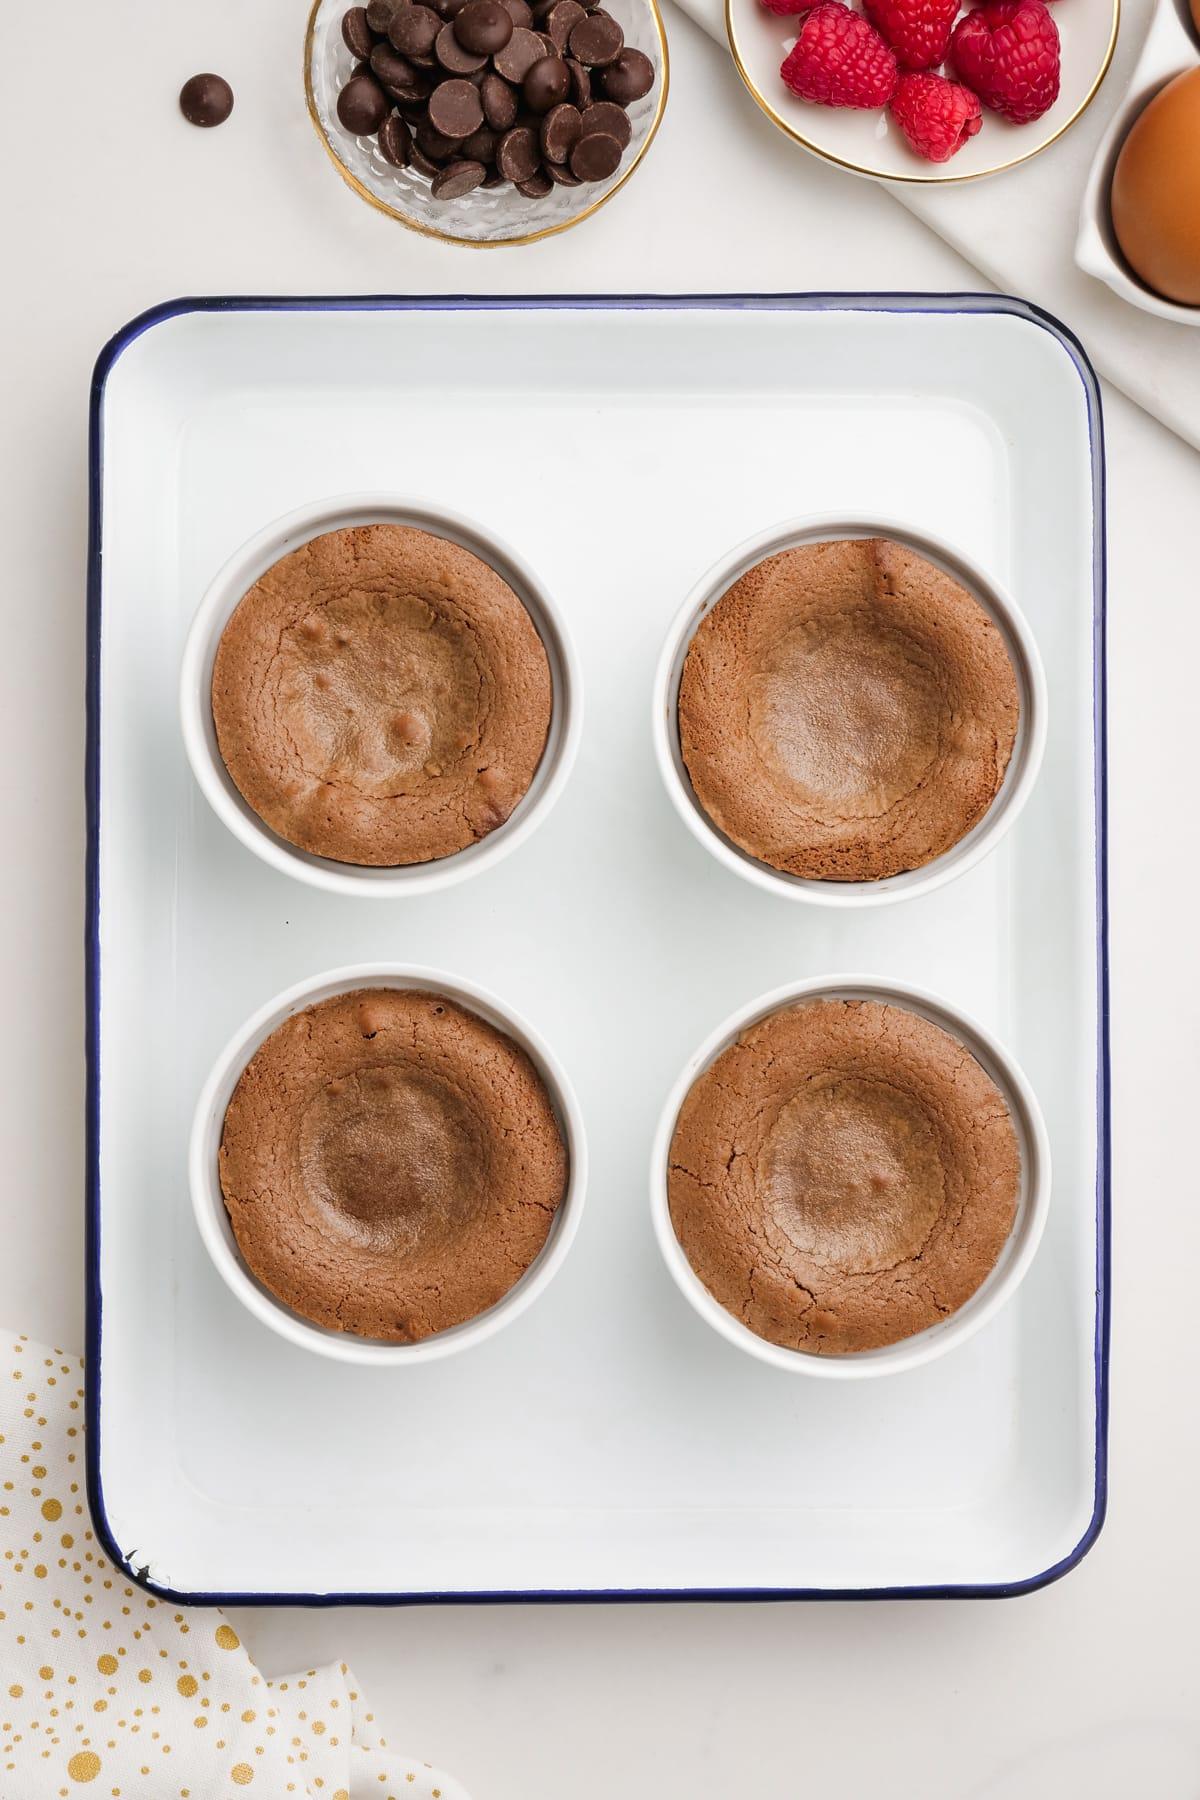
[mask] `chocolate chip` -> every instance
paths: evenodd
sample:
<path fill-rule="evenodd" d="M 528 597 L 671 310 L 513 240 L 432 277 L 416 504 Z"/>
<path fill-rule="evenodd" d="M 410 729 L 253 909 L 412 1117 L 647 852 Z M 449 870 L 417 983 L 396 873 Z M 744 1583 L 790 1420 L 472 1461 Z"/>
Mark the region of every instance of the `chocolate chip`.
<path fill-rule="evenodd" d="M 502 49 L 512 36 L 515 22 L 500 0 L 470 0 L 454 20 L 455 34 L 462 45 L 470 51 L 490 55 Z"/>
<path fill-rule="evenodd" d="M 522 86 L 523 99 L 532 111 L 540 115 L 548 112 L 554 107 L 565 101 L 570 91 L 570 77 L 564 60 L 556 55 L 543 57 L 533 64 L 525 76 Z"/>
<path fill-rule="evenodd" d="M 477 130 L 483 123 L 483 109 L 478 90 L 467 79 L 453 79 L 443 83 L 434 90 L 429 100 L 429 117 L 431 125 L 446 137 L 461 140 Z"/>
<path fill-rule="evenodd" d="M 622 106 L 628 106 L 648 93 L 654 84 L 655 70 L 650 58 L 640 51 L 626 47 L 622 49 L 613 63 L 602 70 L 599 79 L 604 96 Z"/>
<path fill-rule="evenodd" d="M 432 194 L 435 199 L 451 199 L 458 198 L 472 191 L 484 181 L 486 174 L 484 165 L 476 161 L 460 160 L 451 163 L 432 179 Z"/>
<path fill-rule="evenodd" d="M 574 26 L 570 35 L 569 45 L 571 54 L 584 64 L 592 68 L 605 66 L 614 62 L 623 48 L 624 38 L 622 29 L 616 21 L 597 11 Z"/>
<path fill-rule="evenodd" d="M 342 126 L 353 135 L 367 136 L 377 132 L 390 110 L 387 98 L 378 82 L 369 76 L 359 76 L 351 79 L 341 91 L 337 101 L 337 113 Z"/>
<path fill-rule="evenodd" d="M 545 27 L 560 54 L 565 53 L 572 30 L 587 16 L 584 7 L 575 0 L 558 0 L 545 16 Z"/>
<path fill-rule="evenodd" d="M 435 53 L 438 61 L 445 70 L 456 75 L 469 75 L 483 69 L 487 61 L 487 55 L 469 51 L 458 41 L 453 23 L 447 23 L 441 29 L 436 40 Z"/>
<path fill-rule="evenodd" d="M 482 184 L 483 188 L 488 189 L 508 185 L 507 178 L 496 168 L 492 168 Z"/>
<path fill-rule="evenodd" d="M 374 33 L 385 34 L 392 15 L 396 8 L 397 0 L 368 0 L 365 9 L 367 22 Z"/>
<path fill-rule="evenodd" d="M 416 127 L 414 142 L 426 158 L 438 165 L 460 157 L 462 145 L 457 137 L 449 137 L 440 132 L 426 116 Z"/>
<path fill-rule="evenodd" d="M 558 104 L 547 113 L 541 125 L 540 142 L 544 160 L 554 164 L 566 164 L 572 149 L 582 133 L 582 118 L 578 109 L 569 104 Z"/>
<path fill-rule="evenodd" d="M 429 178 L 436 177 L 439 172 L 439 165 L 426 156 L 418 144 L 414 142 L 411 152 L 411 166 Z"/>
<path fill-rule="evenodd" d="M 627 115 L 622 108 L 610 101 L 600 101 L 583 110 L 581 136 L 599 132 L 615 137 L 623 149 L 631 142 L 632 128 Z"/>
<path fill-rule="evenodd" d="M 553 185 L 550 177 L 543 171 L 539 169 L 527 180 L 515 182 L 517 189 L 526 198 L 541 198 L 550 193 Z"/>
<path fill-rule="evenodd" d="M 517 118 L 518 102 L 515 90 L 501 77 L 493 72 L 488 72 L 483 79 L 480 90 L 481 99 L 487 124 L 497 131 L 502 132 L 510 128 Z"/>
<path fill-rule="evenodd" d="M 409 127 L 397 113 L 393 112 L 385 120 L 378 133 L 380 151 L 388 162 L 397 167 L 408 166 L 412 149 L 412 136 Z"/>
<path fill-rule="evenodd" d="M 583 182 L 592 182 L 606 179 L 614 173 L 620 162 L 623 153 L 621 144 L 609 134 L 594 132 L 580 138 L 570 154 L 569 165 L 572 172 Z"/>
<path fill-rule="evenodd" d="M 531 25 L 533 16 L 531 9 L 526 0 L 500 0 L 509 13 L 515 28 L 527 28 Z"/>
<path fill-rule="evenodd" d="M 571 80 L 571 100 L 581 111 L 589 105 L 592 95 L 591 79 L 587 69 L 574 58 L 568 57 L 566 61 Z"/>
<path fill-rule="evenodd" d="M 426 93 L 429 89 L 423 78 L 387 41 L 374 45 L 370 60 L 371 68 L 377 80 L 389 94 L 407 96 L 420 92 L 423 86 Z"/>
<path fill-rule="evenodd" d="M 493 57 L 496 72 L 510 82 L 521 84 L 534 64 L 545 56 L 545 48 L 538 34 L 526 28 L 515 27 L 511 38 L 506 46 Z"/>
<path fill-rule="evenodd" d="M 190 78 L 182 87 L 179 97 L 180 110 L 188 122 L 198 127 L 209 128 L 222 124 L 232 113 L 234 102 L 233 90 L 226 80 L 212 73 L 201 73 Z"/>
<path fill-rule="evenodd" d="M 557 184 L 569 187 L 576 187 L 581 185 L 579 178 L 572 173 L 569 167 L 551 162 L 544 163 L 545 173 Z"/>
<path fill-rule="evenodd" d="M 538 142 L 534 131 L 529 126 L 518 126 L 503 134 L 497 148 L 497 166 L 504 176 L 519 186 L 521 182 L 529 180 L 539 168 L 540 159 Z"/>
<path fill-rule="evenodd" d="M 364 61 L 369 58 L 374 40 L 368 21 L 365 6 L 354 6 L 344 14 L 341 27 L 343 40 L 347 47 L 355 58 Z"/>
<path fill-rule="evenodd" d="M 487 165 L 494 163 L 500 133 L 485 126 L 473 132 L 463 140 L 460 149 L 461 156 L 467 160 L 477 161 Z"/>
<path fill-rule="evenodd" d="M 430 56 L 442 24 L 439 16 L 431 7 L 421 4 L 409 4 L 397 7 L 390 22 L 387 34 L 392 45 L 405 56 Z"/>

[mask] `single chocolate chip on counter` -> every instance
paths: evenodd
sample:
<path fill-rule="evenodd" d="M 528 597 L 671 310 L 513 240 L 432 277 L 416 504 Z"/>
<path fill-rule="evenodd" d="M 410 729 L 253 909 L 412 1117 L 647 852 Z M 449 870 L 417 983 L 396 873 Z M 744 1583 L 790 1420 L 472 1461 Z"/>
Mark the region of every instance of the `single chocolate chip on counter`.
<path fill-rule="evenodd" d="M 514 21 L 500 0 L 470 0 L 454 20 L 455 34 L 462 45 L 470 51 L 491 55 L 505 46 L 513 35 Z"/>
<path fill-rule="evenodd" d="M 569 162 L 570 170 L 583 182 L 592 182 L 606 179 L 616 171 L 623 153 L 622 147 L 615 138 L 603 133 L 591 133 L 580 138 L 571 152 Z"/>
<path fill-rule="evenodd" d="M 502 136 L 497 148 L 497 166 L 506 178 L 519 186 L 521 182 L 529 180 L 538 170 L 540 162 L 540 150 L 535 132 L 529 126 L 516 126 Z"/>
<path fill-rule="evenodd" d="M 572 105 L 564 103 L 555 106 L 544 116 L 540 132 L 540 142 L 543 158 L 552 164 L 565 164 L 572 149 L 582 133 L 582 118 L 579 110 Z"/>
<path fill-rule="evenodd" d="M 622 49 L 614 62 L 599 72 L 600 85 L 605 97 L 622 106 L 628 106 L 648 93 L 654 84 L 655 70 L 650 58 L 638 50 L 626 47 Z"/>
<path fill-rule="evenodd" d="M 392 15 L 396 8 L 397 0 L 368 0 L 365 9 L 367 22 L 373 32 L 385 34 Z"/>
<path fill-rule="evenodd" d="M 385 120 L 378 133 L 380 151 L 389 163 L 397 167 L 408 166 L 412 149 L 412 136 L 408 124 L 394 111 Z"/>
<path fill-rule="evenodd" d="M 378 82 L 369 76 L 359 76 L 351 79 L 341 91 L 337 101 L 337 113 L 342 126 L 353 135 L 368 136 L 378 131 L 390 111 L 387 98 Z"/>
<path fill-rule="evenodd" d="M 516 27 L 509 42 L 493 57 L 496 72 L 510 82 L 521 84 L 534 64 L 545 56 L 545 48 L 539 35 L 532 30 Z"/>
<path fill-rule="evenodd" d="M 441 84 L 432 93 L 429 103 L 429 119 L 433 127 L 447 137 L 461 140 L 477 130 L 483 123 L 484 115 L 479 93 L 468 79 L 452 79 Z"/>
<path fill-rule="evenodd" d="M 204 128 L 220 125 L 228 119 L 233 109 L 234 99 L 232 88 L 222 77 L 211 73 L 201 73 L 190 78 L 182 87 L 179 97 L 180 111 L 190 124 Z"/>
<path fill-rule="evenodd" d="M 421 4 L 406 4 L 397 7 L 389 24 L 387 36 L 395 49 L 407 57 L 431 55 L 442 24 L 440 17 L 431 7 Z"/>
<path fill-rule="evenodd" d="M 484 77 L 479 90 L 487 124 L 496 131 L 505 131 L 515 123 L 518 111 L 518 101 L 516 91 L 501 76 L 489 71 Z"/>
<path fill-rule="evenodd" d="M 547 113 L 554 107 L 565 101 L 570 91 L 570 77 L 564 60 L 556 55 L 543 57 L 533 64 L 525 76 L 522 86 L 522 95 L 527 106 L 538 115 Z"/>
<path fill-rule="evenodd" d="M 462 160 L 452 162 L 434 176 L 431 187 L 434 199 L 451 199 L 463 196 L 481 185 L 486 175 L 485 166 L 478 162 Z"/>
<path fill-rule="evenodd" d="M 436 41 L 435 52 L 438 62 L 451 74 L 467 76 L 484 69 L 488 59 L 486 54 L 468 51 L 460 42 L 455 33 L 454 23 L 450 22 L 442 26 Z"/>
<path fill-rule="evenodd" d="M 343 40 L 353 56 L 360 60 L 368 60 L 375 39 L 368 22 L 365 6 L 354 6 L 344 14 L 341 27 Z"/>
<path fill-rule="evenodd" d="M 600 131 L 615 138 L 623 149 L 631 142 L 632 128 L 627 115 L 622 108 L 610 101 L 600 101 L 583 110 L 581 136 Z"/>
<path fill-rule="evenodd" d="M 517 189 L 525 198 L 542 198 L 551 192 L 553 184 L 551 179 L 540 167 L 529 179 L 515 183 Z"/>
<path fill-rule="evenodd" d="M 581 111 L 590 104 L 592 96 L 592 87 L 589 73 L 585 67 L 572 57 L 566 57 L 566 61 L 571 81 L 571 100 Z"/>

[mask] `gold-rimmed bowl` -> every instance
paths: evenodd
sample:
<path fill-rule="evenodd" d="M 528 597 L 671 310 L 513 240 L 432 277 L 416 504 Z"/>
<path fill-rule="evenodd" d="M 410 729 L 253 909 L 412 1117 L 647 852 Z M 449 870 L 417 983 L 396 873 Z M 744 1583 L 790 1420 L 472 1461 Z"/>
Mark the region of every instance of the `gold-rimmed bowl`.
<path fill-rule="evenodd" d="M 628 182 L 642 162 L 658 130 L 667 99 L 669 76 L 667 39 L 657 0 L 607 0 L 607 9 L 622 25 L 627 44 L 649 56 L 656 70 L 653 88 L 627 110 L 633 137 L 618 168 L 608 180 L 572 188 L 556 185 L 544 199 L 527 200 L 510 185 L 475 191 L 456 200 L 434 200 L 428 179 L 413 168 L 397 169 L 385 160 L 374 139 L 349 135 L 337 120 L 336 100 L 355 63 L 341 36 L 341 22 L 350 0 L 315 0 L 309 17 L 305 51 L 305 82 L 309 115 L 337 171 L 359 197 L 414 231 L 445 241 L 479 247 L 531 243 L 565 230 L 591 216 Z"/>
<path fill-rule="evenodd" d="M 771 14 L 758 0 L 725 0 L 726 24 L 732 56 L 744 82 L 761 110 L 790 138 L 814 154 L 854 173 L 890 182 L 928 184 L 976 179 L 1018 166 L 1057 140 L 1080 118 L 1097 93 L 1110 67 L 1120 23 L 1120 0 L 1089 0 L 1052 8 L 1062 41 L 1062 88 L 1053 106 L 1036 122 L 1017 126 L 984 108 L 983 127 L 947 164 L 928 163 L 913 152 L 887 114 L 826 107 L 802 101 L 790 93 L 780 77 L 780 65 L 797 38 L 799 19 Z"/>

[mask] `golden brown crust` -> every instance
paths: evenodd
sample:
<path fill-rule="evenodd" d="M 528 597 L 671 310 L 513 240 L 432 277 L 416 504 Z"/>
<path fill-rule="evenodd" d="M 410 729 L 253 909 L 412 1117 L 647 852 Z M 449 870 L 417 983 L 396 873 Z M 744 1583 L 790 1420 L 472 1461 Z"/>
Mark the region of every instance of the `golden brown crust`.
<path fill-rule="evenodd" d="M 870 1001 L 826 999 L 785 1007 L 747 1029 L 692 1085 L 681 1108 L 670 1150 L 668 1193 L 672 1224 L 688 1260 L 712 1296 L 759 1336 L 789 1348 L 825 1355 L 844 1354 L 895 1343 L 953 1313 L 992 1270 L 1013 1226 L 1019 1186 L 1020 1152 L 1010 1112 L 998 1088 L 966 1048 L 938 1026 L 902 1007 Z"/>
<path fill-rule="evenodd" d="M 272 1033 L 245 1067 L 226 1112 L 219 1156 L 220 1182 L 241 1255 L 257 1278 L 295 1312 L 328 1328 L 388 1341 L 415 1342 L 476 1316 L 506 1294 L 542 1250 L 567 1184 L 567 1154 L 546 1087 L 525 1052 L 487 1022 L 441 995 L 405 990 L 367 989 L 333 997 L 288 1019 Z"/>
<path fill-rule="evenodd" d="M 545 648 L 524 605 L 494 569 L 456 544 L 414 528 L 379 524 L 324 533 L 280 560 L 245 594 L 222 633 L 214 664 L 211 705 L 222 759 L 244 799 L 276 833 L 304 850 L 346 863 L 392 867 L 439 859 L 463 849 L 503 823 L 528 789 L 545 748 L 551 716 L 551 676 Z"/>
<path fill-rule="evenodd" d="M 680 686 L 678 714 L 682 754 L 697 797 L 709 817 L 734 843 L 763 863 L 809 880 L 870 881 L 918 868 L 948 850 L 981 819 L 1001 786 L 1018 729 L 1019 699 L 1015 674 L 1000 630 L 968 590 L 916 553 L 890 540 L 838 540 L 798 546 L 762 561 L 738 580 L 703 619 L 688 650 Z"/>

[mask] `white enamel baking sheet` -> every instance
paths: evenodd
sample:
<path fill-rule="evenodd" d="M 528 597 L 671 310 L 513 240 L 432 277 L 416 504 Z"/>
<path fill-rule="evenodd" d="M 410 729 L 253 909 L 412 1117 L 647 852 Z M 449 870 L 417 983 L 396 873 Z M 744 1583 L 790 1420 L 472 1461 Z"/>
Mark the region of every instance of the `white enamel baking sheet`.
<path fill-rule="evenodd" d="M 113 1554 L 180 1598 L 1013 1590 L 1069 1567 L 1098 1530 L 1104 1496 L 1105 1122 L 1097 665 L 1102 540 L 1099 418 L 1091 373 L 1067 335 L 1020 303 L 972 296 L 623 302 L 352 301 L 187 303 L 138 320 L 102 356 L 94 395 L 91 740 L 90 1486 Z M 422 899 L 358 902 L 304 888 L 258 862 L 215 819 L 188 774 L 175 715 L 176 678 L 186 628 L 213 571 L 264 522 L 316 497 L 365 488 L 456 508 L 517 545 L 558 596 L 582 657 L 586 717 L 580 760 L 559 807 L 533 838 L 487 875 Z M 1046 1113 L 1055 1172 L 1050 1224 L 1035 1266 L 1015 1302 L 955 1355 L 874 1383 L 820 1383 L 765 1367 L 722 1341 L 690 1311 L 657 1258 L 645 1192 L 652 1130 L 665 1093 L 691 1049 L 734 1007 L 786 981 L 846 968 L 922 984 L 982 1020 L 1022 1062 Z M 592 1179 L 579 1237 L 555 1283 L 522 1318 L 474 1353 L 410 1370 L 366 1370 L 316 1359 L 267 1332 L 227 1292 L 201 1249 L 189 1208 L 184 1159 L 190 1114 L 210 1061 L 243 1019 L 276 992 L 319 969 L 377 958 L 459 970 L 515 1004 L 553 1044 L 575 1082 L 588 1126 Z M 885 515 L 953 540 L 1011 589 L 1034 629 L 1049 676 L 1049 746 L 1038 789 L 1013 832 L 983 865 L 929 898 L 851 916 L 785 902 L 729 874 L 682 828 L 657 780 L 649 737 L 649 693 L 660 642 L 682 597 L 712 560 L 774 519 L 826 511 L 835 516 Z"/>

